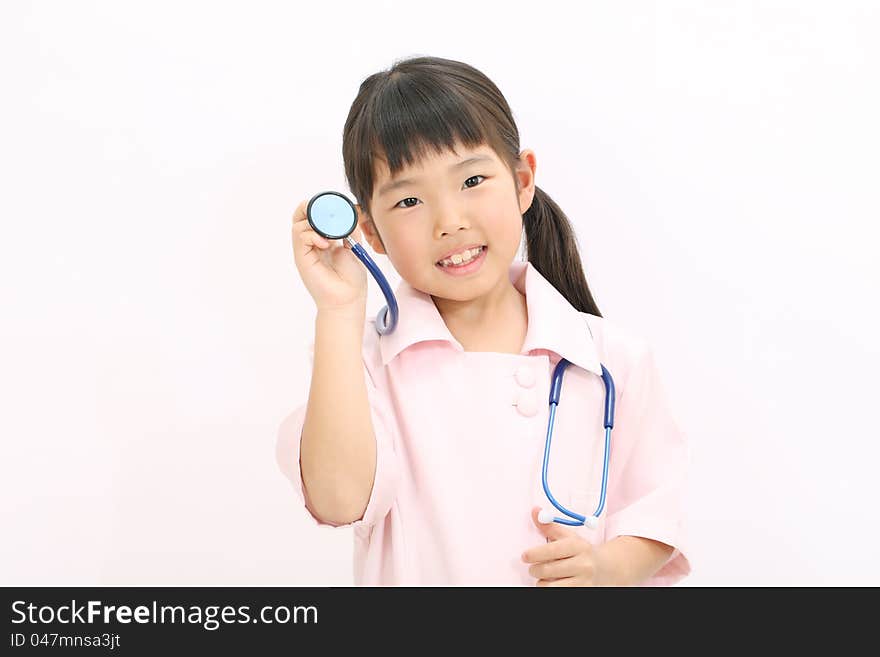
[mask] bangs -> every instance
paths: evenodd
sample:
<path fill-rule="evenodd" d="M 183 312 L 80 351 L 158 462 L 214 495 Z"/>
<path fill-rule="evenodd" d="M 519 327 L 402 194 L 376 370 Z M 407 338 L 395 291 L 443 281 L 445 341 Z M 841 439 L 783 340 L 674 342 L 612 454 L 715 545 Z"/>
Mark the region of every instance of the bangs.
<path fill-rule="evenodd" d="M 363 181 L 362 193 L 366 196 L 371 196 L 375 181 L 376 159 L 384 160 L 393 178 L 407 166 L 416 164 L 431 151 L 439 155 L 452 150 L 461 143 L 466 149 L 488 144 L 496 153 L 503 153 L 501 140 L 484 116 L 490 113 L 474 98 L 466 97 L 453 85 L 443 84 L 442 78 L 429 75 L 415 76 L 397 72 L 384 79 L 350 126 L 354 147 L 350 153 L 356 180 Z M 361 198 L 361 205 L 368 209 L 370 198 Z"/>

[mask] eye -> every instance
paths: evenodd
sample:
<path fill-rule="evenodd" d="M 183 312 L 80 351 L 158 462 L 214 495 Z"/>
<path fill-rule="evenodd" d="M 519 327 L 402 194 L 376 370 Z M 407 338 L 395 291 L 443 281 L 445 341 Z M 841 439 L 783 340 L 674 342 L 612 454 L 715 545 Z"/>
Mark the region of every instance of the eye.
<path fill-rule="evenodd" d="M 405 203 L 405 201 L 412 200 L 419 200 L 414 197 L 407 197 L 395 205 L 395 208 L 399 208 L 403 209 L 413 207 L 413 205 L 405 205 L 401 206 L 401 203 Z"/>
<path fill-rule="evenodd" d="M 419 201 L 414 197 L 407 197 L 399 202 L 393 207 L 403 209 L 414 207 L 415 204 L 406 204 L 405 202 L 410 200 Z M 485 176 L 480 175 L 472 176 L 465 180 L 465 187 L 468 189 L 473 188 L 481 183 L 477 183 L 474 185 L 466 185 L 470 181 L 478 178 L 485 179 Z"/>
<path fill-rule="evenodd" d="M 465 181 L 465 185 L 468 181 L 475 179 L 476 178 L 481 178 L 485 179 L 485 177 L 481 175 L 476 175 L 469 178 Z M 477 185 L 473 185 L 468 188 L 475 186 Z"/>

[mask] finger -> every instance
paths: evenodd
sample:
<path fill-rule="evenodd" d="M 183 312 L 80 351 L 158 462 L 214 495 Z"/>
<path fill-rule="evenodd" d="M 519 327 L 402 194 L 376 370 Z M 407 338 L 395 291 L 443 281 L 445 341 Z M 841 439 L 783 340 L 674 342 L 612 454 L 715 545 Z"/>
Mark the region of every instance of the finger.
<path fill-rule="evenodd" d="M 312 245 L 312 244 L 324 247 L 328 246 L 332 243 L 327 239 L 309 227 L 302 229 L 292 228 L 292 236 L 295 242 L 298 241 L 301 243 Z"/>
<path fill-rule="evenodd" d="M 569 577 L 565 578 L 547 580 L 543 579 L 537 581 L 536 586 L 539 587 L 573 587 L 577 586 L 577 580 L 573 577 Z"/>
<path fill-rule="evenodd" d="M 322 250 L 328 250 L 331 246 L 331 242 L 313 230 L 308 230 L 297 232 L 295 229 L 292 233 L 292 241 L 295 252 L 304 255 L 315 249 Z"/>
<path fill-rule="evenodd" d="M 582 562 L 574 556 L 536 564 L 529 567 L 528 571 L 531 576 L 537 579 L 558 579 L 580 575 L 583 568 Z"/>
<path fill-rule="evenodd" d="M 543 524 L 538 519 L 538 515 L 540 511 L 540 507 L 533 507 L 531 514 L 534 525 L 540 530 L 542 534 L 551 541 L 559 540 L 559 539 L 574 535 L 573 531 L 558 523 L 554 522 Z"/>
<path fill-rule="evenodd" d="M 537 546 L 526 550 L 522 555 L 522 560 L 526 563 L 542 563 L 549 562 L 574 556 L 578 551 L 578 546 L 574 541 L 566 540 L 559 540 Z"/>
<path fill-rule="evenodd" d="M 315 232 L 308 220 L 307 213 L 308 200 L 304 200 L 298 205 L 293 214 L 292 221 L 292 233 L 295 238 L 298 234 L 310 231 L 317 234 L 320 239 L 314 241 L 318 243 L 327 241 L 327 240 Z"/>
<path fill-rule="evenodd" d="M 293 227 L 301 229 L 310 226 L 307 219 L 307 212 L 308 200 L 304 200 L 295 209 L 292 217 Z"/>

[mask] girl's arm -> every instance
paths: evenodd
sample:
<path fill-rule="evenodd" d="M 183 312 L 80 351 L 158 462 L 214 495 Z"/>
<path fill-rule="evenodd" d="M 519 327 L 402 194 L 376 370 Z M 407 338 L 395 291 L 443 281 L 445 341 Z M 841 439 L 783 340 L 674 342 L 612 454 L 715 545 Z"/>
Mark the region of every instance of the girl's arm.
<path fill-rule="evenodd" d="M 376 465 L 376 441 L 373 429 L 362 356 L 364 323 L 363 314 L 336 313 L 319 310 L 315 322 L 315 340 L 313 370 L 307 409 L 301 437 L 300 458 L 303 484 L 312 513 L 327 523 L 337 525 L 347 524 L 362 518 L 369 500 L 374 481 Z"/>

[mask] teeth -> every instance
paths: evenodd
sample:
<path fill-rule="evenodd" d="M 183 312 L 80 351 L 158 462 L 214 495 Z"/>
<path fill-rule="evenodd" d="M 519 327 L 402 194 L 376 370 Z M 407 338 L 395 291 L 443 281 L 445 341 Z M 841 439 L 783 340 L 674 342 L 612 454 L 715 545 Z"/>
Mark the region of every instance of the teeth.
<path fill-rule="evenodd" d="M 441 266 L 448 266 L 453 264 L 458 265 L 468 262 L 478 255 L 482 249 L 482 247 L 477 247 L 473 249 L 459 254 L 454 254 L 451 258 L 440 261 Z"/>

